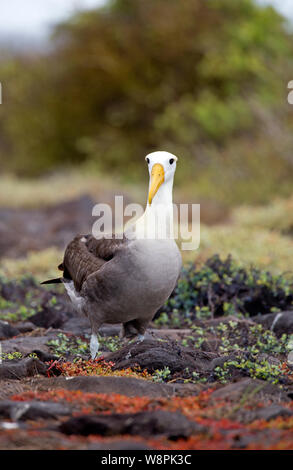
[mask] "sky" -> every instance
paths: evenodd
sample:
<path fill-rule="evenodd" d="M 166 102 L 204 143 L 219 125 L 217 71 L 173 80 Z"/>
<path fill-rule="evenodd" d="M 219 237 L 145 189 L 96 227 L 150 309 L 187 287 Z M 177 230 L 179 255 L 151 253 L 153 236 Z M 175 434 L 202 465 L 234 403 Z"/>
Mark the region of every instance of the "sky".
<path fill-rule="evenodd" d="M 85 9 L 99 6 L 105 2 L 105 0 L 0 0 L 0 35 L 13 35 L 46 36 L 50 30 L 50 26 L 68 16 L 76 9 Z"/>
<path fill-rule="evenodd" d="M 271 4 L 285 16 L 286 16 L 291 20 L 293 21 L 293 0 L 258 0 L 258 3 L 263 4 Z"/>
<path fill-rule="evenodd" d="M 50 30 L 50 26 L 59 21 L 67 17 L 76 8 L 84 9 L 99 6 L 105 2 L 105 0 L 0 0 L 0 35 L 15 35 L 46 36 Z M 284 14 L 293 20 L 293 0 L 258 0 L 259 3 L 266 4 L 272 4 Z"/>

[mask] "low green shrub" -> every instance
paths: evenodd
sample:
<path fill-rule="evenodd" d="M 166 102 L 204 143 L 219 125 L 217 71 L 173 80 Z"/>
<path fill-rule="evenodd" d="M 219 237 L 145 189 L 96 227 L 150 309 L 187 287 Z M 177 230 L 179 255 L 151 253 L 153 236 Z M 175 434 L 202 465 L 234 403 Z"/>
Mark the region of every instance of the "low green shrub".
<path fill-rule="evenodd" d="M 292 279 L 281 275 L 274 275 L 267 271 L 262 270 L 253 266 L 245 267 L 239 265 L 229 256 L 223 260 L 216 254 L 199 267 L 191 263 L 183 268 L 178 284 L 164 306 L 156 313 L 155 322 L 158 326 L 163 325 L 170 325 L 177 327 L 183 324 L 190 326 L 195 319 L 206 319 L 229 315 L 252 316 L 292 308 L 293 296 L 293 284 Z"/>

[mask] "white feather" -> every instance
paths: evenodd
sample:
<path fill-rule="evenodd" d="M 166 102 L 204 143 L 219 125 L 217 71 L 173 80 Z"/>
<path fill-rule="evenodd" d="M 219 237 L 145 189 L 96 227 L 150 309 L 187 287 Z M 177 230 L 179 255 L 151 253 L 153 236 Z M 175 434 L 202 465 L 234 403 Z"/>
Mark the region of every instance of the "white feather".
<path fill-rule="evenodd" d="M 75 289 L 73 281 L 69 281 L 71 282 L 65 282 L 64 285 L 68 295 L 70 298 L 70 299 L 76 308 L 77 308 L 80 312 L 84 303 L 84 299 L 78 295 L 78 294 Z"/>

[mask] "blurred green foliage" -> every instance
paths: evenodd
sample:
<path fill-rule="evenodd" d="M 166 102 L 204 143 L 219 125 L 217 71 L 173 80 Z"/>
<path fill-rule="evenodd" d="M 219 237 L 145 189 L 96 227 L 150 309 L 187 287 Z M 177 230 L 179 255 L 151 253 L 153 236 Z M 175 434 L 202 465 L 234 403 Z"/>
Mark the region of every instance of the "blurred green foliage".
<path fill-rule="evenodd" d="M 181 159 L 178 171 L 178 184 L 185 185 L 192 195 L 217 199 L 226 203 L 266 201 L 274 194 L 288 195 L 293 172 L 292 139 L 293 118 L 292 109 L 287 103 L 287 83 L 293 76 L 293 36 L 286 30 L 284 19 L 270 7 L 260 7 L 251 0 L 232 1 L 227 0 L 114 0 L 101 9 L 77 14 L 56 27 L 49 52 L 37 55 L 10 57 L 0 63 L 0 75 L 4 90 L 4 104 L 0 110 L 0 163 L 2 168 L 33 176 L 67 165 L 88 163 L 99 169 L 118 173 L 130 181 L 146 175 L 141 160 L 148 151 L 163 149 L 176 153 Z"/>

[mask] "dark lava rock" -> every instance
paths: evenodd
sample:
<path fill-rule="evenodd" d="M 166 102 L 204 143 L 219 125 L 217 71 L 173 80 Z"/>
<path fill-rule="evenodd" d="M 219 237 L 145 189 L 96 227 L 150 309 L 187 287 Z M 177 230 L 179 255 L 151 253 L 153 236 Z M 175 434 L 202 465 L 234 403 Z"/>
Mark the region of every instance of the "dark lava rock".
<path fill-rule="evenodd" d="M 27 358 L 17 362 L 9 361 L 0 364 L 0 379 L 15 379 L 17 380 L 25 377 L 29 377 L 33 376 L 37 374 L 41 374 L 45 375 L 48 367 L 43 363 L 37 359 L 33 358 Z"/>
<path fill-rule="evenodd" d="M 289 409 L 282 406 L 275 404 L 273 404 L 267 407 L 261 408 L 253 412 L 250 418 L 250 421 L 261 419 L 268 421 L 269 421 L 278 417 L 289 417 L 293 415 L 293 411 Z"/>
<path fill-rule="evenodd" d="M 119 434 L 138 435 L 146 437 L 150 437 L 156 435 L 161 435 L 171 439 L 186 438 L 195 433 L 200 433 L 205 431 L 204 427 L 187 419 L 185 416 L 177 412 L 175 413 L 159 410 L 148 412 L 142 412 L 131 414 L 98 415 L 92 416 L 86 415 L 72 418 L 61 424 L 59 428 L 61 432 L 71 435 L 72 434 L 84 435 L 97 434 L 105 436 L 110 436 Z"/>
<path fill-rule="evenodd" d="M 44 352 L 45 351 L 37 350 L 33 350 L 32 353 L 36 355 L 41 362 L 48 362 L 58 360 L 58 357 L 52 354 Z"/>
<path fill-rule="evenodd" d="M 55 419 L 59 416 L 67 416 L 71 415 L 72 411 L 71 409 L 63 404 L 36 401 L 22 402 L 18 402 L 6 400 L 4 401 L 0 401 L 0 416 L 10 419 L 14 421 L 23 420 L 50 419 Z"/>
<path fill-rule="evenodd" d="M 248 379 L 242 379 L 237 382 L 226 385 L 214 391 L 211 395 L 212 400 L 216 399 L 225 400 L 233 402 L 239 402 L 244 395 L 248 401 L 250 397 L 254 399 L 256 397 L 258 401 L 262 400 L 264 403 L 271 401 L 277 403 L 281 401 L 285 402 L 289 402 L 290 400 L 286 392 L 280 388 L 280 387 L 258 379 L 246 378 Z"/>
<path fill-rule="evenodd" d="M 46 306 L 48 305 L 43 305 L 42 309 L 34 315 L 30 317 L 30 322 L 39 327 L 46 328 L 46 329 L 50 328 L 60 328 L 65 322 L 68 318 L 66 314 L 62 311 L 55 309 L 57 308 Z"/>
<path fill-rule="evenodd" d="M 114 369 L 121 369 L 138 366 L 143 370 L 145 369 L 151 373 L 168 367 L 171 373 L 183 371 L 187 368 L 191 371 L 201 372 L 205 372 L 209 370 L 212 359 L 216 358 L 218 354 L 183 347 L 178 343 L 171 341 L 144 340 L 144 342 L 129 344 L 118 351 L 111 354 L 107 355 L 107 361 L 111 361 L 115 363 Z"/>
<path fill-rule="evenodd" d="M 34 330 L 35 329 L 35 325 L 29 321 L 21 321 L 14 324 L 15 328 L 17 328 L 21 334 L 29 332 Z"/>
<path fill-rule="evenodd" d="M 48 344 L 47 346 L 48 341 L 53 340 L 51 339 L 56 339 L 57 335 L 62 331 L 60 330 L 52 330 L 45 335 L 41 336 L 19 336 L 16 338 L 6 340 L 1 342 L 2 350 L 3 353 L 14 352 L 19 352 L 24 355 L 30 354 L 35 350 L 41 350 L 44 352 L 49 353 L 50 351 Z"/>
<path fill-rule="evenodd" d="M 260 324 L 264 326 L 265 329 L 271 329 L 275 333 L 277 337 L 281 337 L 283 333 L 288 334 L 293 333 L 293 311 L 283 311 L 285 312 L 274 313 L 256 316 L 252 318 L 253 321 Z"/>
<path fill-rule="evenodd" d="M 5 339 L 10 338 L 19 334 L 20 333 L 19 330 L 12 326 L 7 322 L 3 321 L 0 320 L 0 339 Z"/>
<path fill-rule="evenodd" d="M 175 384 L 156 383 L 146 380 L 128 377 L 102 376 L 104 377 L 94 376 L 78 376 L 68 378 L 64 377 L 60 377 L 38 380 L 37 385 L 38 390 L 58 389 L 60 388 L 70 390 L 81 390 L 82 392 L 97 393 L 104 393 L 108 394 L 113 393 L 124 395 L 130 397 L 139 397 L 146 396 L 152 398 L 171 397 L 184 394 L 182 389 L 185 385 Z M 192 386 L 188 383 L 188 395 L 196 395 L 200 392 L 201 388 L 196 385 Z"/>

